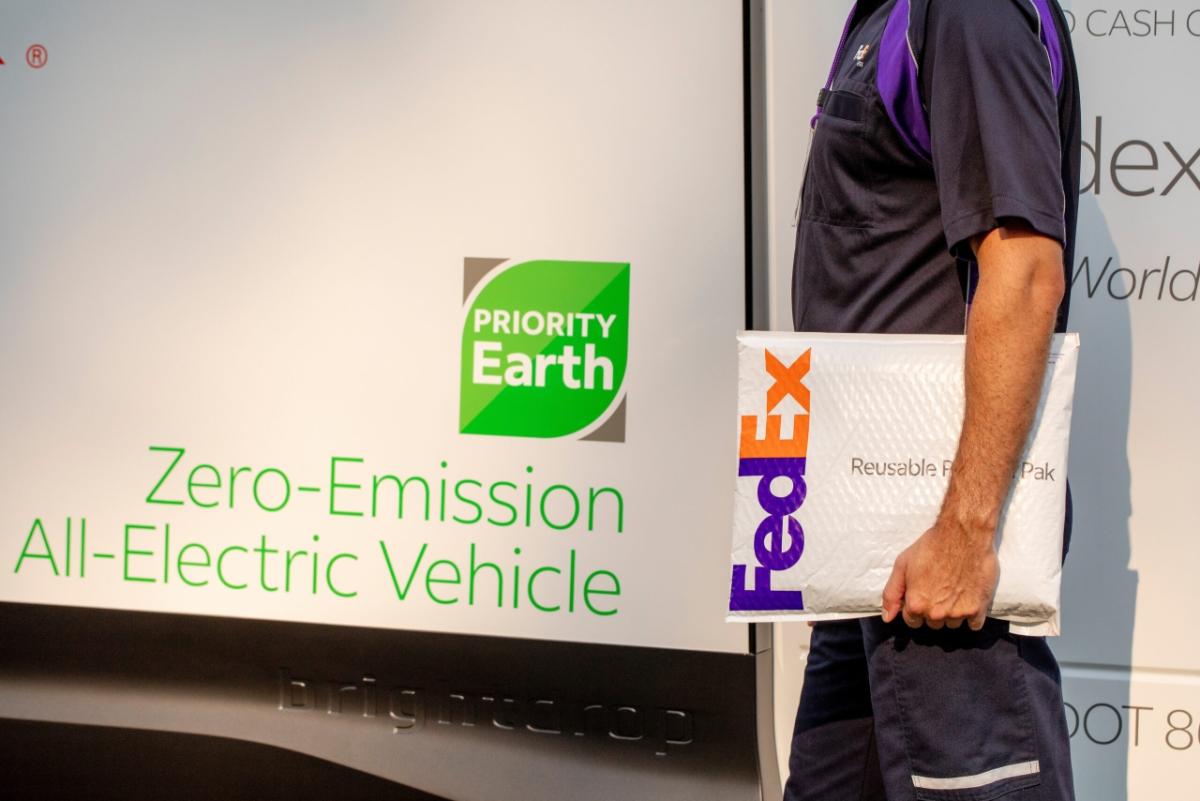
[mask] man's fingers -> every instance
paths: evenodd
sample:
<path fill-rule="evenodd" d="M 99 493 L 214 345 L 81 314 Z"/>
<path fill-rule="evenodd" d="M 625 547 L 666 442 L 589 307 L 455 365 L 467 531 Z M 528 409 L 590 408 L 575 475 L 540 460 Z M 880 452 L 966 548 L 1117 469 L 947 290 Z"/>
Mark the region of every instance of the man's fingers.
<path fill-rule="evenodd" d="M 940 619 L 926 618 L 926 624 L 932 629 L 937 630 L 942 628 L 944 624 L 944 620 Z"/>
<path fill-rule="evenodd" d="M 891 623 L 901 610 L 905 591 L 905 552 L 897 558 L 890 576 L 884 588 L 882 596 L 882 618 L 885 623 Z"/>
<path fill-rule="evenodd" d="M 912 628 L 920 628 L 925 622 L 924 617 L 913 613 L 903 606 L 901 610 L 905 623 Z"/>
<path fill-rule="evenodd" d="M 963 622 L 963 618 L 948 618 L 945 622 L 946 627 L 952 629 L 956 629 L 960 628 Z"/>
<path fill-rule="evenodd" d="M 971 617 L 969 621 L 969 626 L 972 630 L 977 631 L 981 630 L 983 628 L 986 618 L 986 609 L 976 615 Z"/>

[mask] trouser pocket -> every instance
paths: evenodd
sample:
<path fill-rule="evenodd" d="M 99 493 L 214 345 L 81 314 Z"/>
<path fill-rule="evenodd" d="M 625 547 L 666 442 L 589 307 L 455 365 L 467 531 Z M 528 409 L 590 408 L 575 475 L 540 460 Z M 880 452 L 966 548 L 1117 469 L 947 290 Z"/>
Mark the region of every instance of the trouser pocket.
<path fill-rule="evenodd" d="M 1003 622 L 990 621 L 980 633 L 968 629 L 931 631 L 927 629 L 896 638 L 888 654 L 893 664 L 894 688 L 914 797 L 923 801 L 988 801 L 1040 783 L 1037 734 L 1031 710 L 1030 694 L 1018 648 Z"/>

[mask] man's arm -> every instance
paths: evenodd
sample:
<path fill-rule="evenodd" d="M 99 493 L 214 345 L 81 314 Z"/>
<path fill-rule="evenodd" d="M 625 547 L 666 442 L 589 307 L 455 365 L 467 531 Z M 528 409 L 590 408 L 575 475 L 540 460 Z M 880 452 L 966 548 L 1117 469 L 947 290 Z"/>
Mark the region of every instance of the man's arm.
<path fill-rule="evenodd" d="M 965 367 L 965 417 L 948 488 L 937 522 L 898 557 L 883 594 L 883 619 L 889 622 L 901 613 L 908 625 L 958 628 L 965 619 L 973 630 L 982 627 L 999 578 L 994 534 L 1037 408 L 1046 368 L 1050 339 L 1064 288 L 1063 255 L 1060 243 L 1014 221 L 971 240 L 979 265 L 980 280 L 968 320 Z"/>

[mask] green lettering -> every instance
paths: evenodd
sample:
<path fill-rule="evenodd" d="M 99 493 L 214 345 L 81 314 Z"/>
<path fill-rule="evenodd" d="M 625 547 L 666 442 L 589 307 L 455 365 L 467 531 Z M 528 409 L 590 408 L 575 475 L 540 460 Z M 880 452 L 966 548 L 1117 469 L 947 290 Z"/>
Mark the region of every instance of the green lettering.
<path fill-rule="evenodd" d="M 204 544 L 192 542 L 182 547 L 177 555 L 177 571 L 180 578 L 185 584 L 195 587 L 208 585 L 209 581 L 205 579 L 201 581 L 192 581 L 185 575 L 184 568 L 199 567 L 207 568 L 211 566 L 211 556 Z M 198 549 L 203 555 L 203 561 L 187 561 L 185 555 L 192 549 Z"/>
<path fill-rule="evenodd" d="M 245 547 L 235 545 L 227 547 L 219 554 L 216 565 L 218 578 L 223 585 L 231 589 L 239 590 L 244 589 L 248 586 L 246 583 L 238 584 L 231 583 L 225 578 L 223 570 L 223 563 L 227 554 L 232 551 L 237 551 L 247 555 L 248 551 Z"/>
<path fill-rule="evenodd" d="M 427 570 L 425 583 L 427 595 L 436 603 L 446 605 L 451 605 L 458 602 L 459 598 L 442 599 L 433 592 L 432 585 L 436 583 L 457 585 L 461 583 L 461 573 L 458 567 L 454 562 L 447 560 L 439 560 L 432 563 Z M 453 578 L 438 578 L 434 576 L 434 571 L 441 565 L 447 566 L 453 570 Z"/>
<path fill-rule="evenodd" d="M 335 585 L 332 578 L 332 572 L 334 564 L 340 560 L 346 558 L 356 561 L 358 560 L 357 556 L 347 553 L 339 553 L 329 560 L 325 571 L 326 577 L 326 583 L 333 594 L 339 597 L 346 598 L 356 597 L 358 591 L 344 592 L 340 591 Z"/>
<path fill-rule="evenodd" d="M 40 518 L 36 518 L 27 537 L 13 572 L 18 574 L 25 558 L 49 560 L 55 577 L 59 575 L 57 565 L 42 522 Z M 41 542 L 45 549 L 45 553 L 30 553 L 29 548 L 35 533 L 40 535 Z"/>
<path fill-rule="evenodd" d="M 564 530 L 573 526 L 578 519 L 580 512 L 580 502 L 578 497 L 570 487 L 562 484 L 556 484 L 549 487 L 542 493 L 539 504 L 540 515 L 543 523 L 554 530 Z M 573 506 L 573 510 L 569 520 L 564 524 L 556 524 L 549 519 L 546 512 L 546 505 L 548 497 L 556 490 L 563 490 L 570 496 Z"/>
<path fill-rule="evenodd" d="M 496 496 L 496 487 L 506 486 L 515 490 L 518 486 L 514 483 L 505 481 L 492 484 L 489 489 L 489 496 L 492 501 L 499 505 L 508 509 L 511 513 L 511 518 L 504 522 L 489 516 L 486 522 L 501 527 L 511 526 L 517 521 L 518 517 L 517 508 L 512 504 Z"/>
<path fill-rule="evenodd" d="M 424 520 L 428 521 L 430 517 L 430 490 L 427 482 L 424 478 L 417 476 L 412 476 L 405 480 L 401 480 L 395 475 L 386 475 L 374 476 L 372 484 L 371 515 L 374 518 L 377 514 L 379 490 L 382 485 L 389 482 L 395 485 L 397 489 L 397 519 L 403 519 L 404 502 L 405 498 L 404 494 L 410 484 L 417 483 L 424 489 Z"/>
<path fill-rule="evenodd" d="M 275 554 L 279 552 L 278 549 L 266 548 L 266 534 L 260 536 L 260 545 L 252 550 L 260 555 L 260 586 L 266 591 L 271 592 L 275 592 L 280 588 L 269 586 L 266 582 L 266 563 L 268 554 Z"/>
<path fill-rule="evenodd" d="M 280 470 L 276 468 L 266 468 L 258 473 L 255 477 L 252 487 L 253 498 L 261 510 L 268 512 L 277 512 L 284 508 L 290 500 L 291 486 L 288 477 Z M 261 501 L 259 494 L 259 484 L 262 478 L 269 474 L 277 474 L 282 481 L 283 491 L 283 497 L 277 506 L 272 507 L 265 504 Z"/>
<path fill-rule="evenodd" d="M 592 603 L 590 596 L 597 595 L 620 596 L 620 582 L 612 572 L 605 570 L 597 570 L 590 574 L 585 581 L 583 591 L 583 598 L 586 606 L 592 613 L 601 616 L 615 615 L 618 611 L 615 607 L 607 610 L 597 609 Z M 592 588 L 592 581 L 602 575 L 611 579 L 611 587 L 607 589 L 603 588 Z"/>
<path fill-rule="evenodd" d="M 528 583 L 528 593 L 530 601 L 534 607 L 540 611 L 547 612 L 555 612 L 561 610 L 561 605 L 557 605 L 550 607 L 541 605 L 536 598 L 534 592 L 534 584 L 538 575 L 544 572 L 552 572 L 560 576 L 562 575 L 562 571 L 556 567 L 548 566 L 543 566 L 533 571 L 530 576 Z"/>
<path fill-rule="evenodd" d="M 405 600 L 410 589 L 418 569 L 428 546 L 427 542 L 422 544 L 415 563 L 402 592 L 400 588 L 385 542 L 380 539 L 379 544 L 383 554 L 393 587 L 399 600 Z"/>
<path fill-rule="evenodd" d="M 495 573 L 497 581 L 497 607 L 503 607 L 503 574 L 499 566 L 494 563 L 486 562 L 476 563 L 476 543 L 470 544 L 469 590 L 468 601 L 469 605 L 474 605 L 476 575 L 483 568 L 491 568 Z"/>
<path fill-rule="evenodd" d="M 291 578 L 291 571 L 293 559 L 302 556 L 307 556 L 309 552 L 302 550 L 294 552 L 290 550 L 286 552 L 285 561 L 285 583 L 284 592 L 290 592 Z"/>
<path fill-rule="evenodd" d="M 473 500 L 462 495 L 460 488 L 464 485 L 471 485 L 482 488 L 481 482 L 470 479 L 463 479 L 455 484 L 454 493 L 456 498 L 466 504 L 474 508 L 476 515 L 472 518 L 462 518 L 457 515 L 453 515 L 452 519 L 456 522 L 468 525 L 478 523 L 482 518 L 483 514 L 481 504 Z"/>
<path fill-rule="evenodd" d="M 252 472 L 251 467 L 244 467 L 234 468 L 230 466 L 229 491 L 229 508 L 233 509 L 235 505 L 235 485 L 237 476 L 245 473 Z"/>
<path fill-rule="evenodd" d="M 208 503 L 198 500 L 194 492 L 195 489 L 221 489 L 221 475 L 215 466 L 207 464 L 200 464 L 195 466 L 189 474 L 187 486 L 188 496 L 195 505 L 204 508 L 213 508 L 219 505 L 219 501 L 215 500 Z M 208 470 L 211 474 L 213 483 L 201 483 L 195 479 L 201 470 Z"/>
<path fill-rule="evenodd" d="M 126 524 L 124 528 L 123 573 L 124 581 L 155 583 L 155 578 L 130 575 L 129 564 L 131 555 L 153 555 L 154 551 L 140 550 L 130 548 L 130 531 L 156 531 L 154 526 Z"/>
<path fill-rule="evenodd" d="M 568 597 L 568 612 L 573 614 L 575 610 L 576 569 L 576 552 L 573 548 L 570 550 L 569 561 Z"/>
<path fill-rule="evenodd" d="M 170 542 L 170 523 L 164 525 L 163 574 L 163 583 L 166 584 L 169 579 L 169 564 Z"/>
<path fill-rule="evenodd" d="M 176 505 L 183 505 L 184 501 L 180 499 L 161 499 L 154 497 L 185 453 L 185 449 L 162 446 L 149 446 L 150 452 L 160 452 L 175 453 L 176 455 L 158 481 L 148 494 L 145 500 L 149 504 Z"/>
<path fill-rule="evenodd" d="M 338 488 L 351 489 L 361 489 L 361 484 L 341 483 L 337 481 L 337 465 L 341 462 L 362 463 L 364 459 L 348 457 L 331 457 L 330 468 L 330 489 L 329 514 L 336 516 L 348 516 L 361 517 L 364 513 L 357 511 L 339 510 L 336 505 L 335 495 Z"/>
<path fill-rule="evenodd" d="M 590 488 L 589 493 L 588 516 L 588 531 L 592 531 L 594 526 L 596 505 L 597 499 L 604 494 L 610 494 L 616 498 L 617 510 L 616 533 L 623 533 L 623 520 L 624 508 L 623 497 L 619 491 L 611 487 L 605 487 L 598 490 Z"/>

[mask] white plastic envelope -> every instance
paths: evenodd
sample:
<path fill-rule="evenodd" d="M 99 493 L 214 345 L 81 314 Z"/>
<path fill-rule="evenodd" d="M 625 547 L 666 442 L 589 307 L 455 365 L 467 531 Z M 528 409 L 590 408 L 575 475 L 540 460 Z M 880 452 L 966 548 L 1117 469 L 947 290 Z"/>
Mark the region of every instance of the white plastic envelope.
<path fill-rule="evenodd" d="M 739 335 L 738 460 L 733 536 L 729 621 L 826 620 L 880 615 L 882 592 L 897 555 L 934 523 L 945 491 L 962 424 L 964 336 L 858 335 L 746 332 Z M 1057 634 L 1069 435 L 1079 341 L 1076 333 L 1054 336 L 1041 400 L 1026 449 L 1020 460 L 998 532 L 999 584 L 989 615 L 1010 621 L 1015 634 Z"/>

